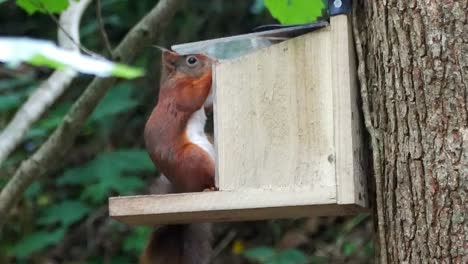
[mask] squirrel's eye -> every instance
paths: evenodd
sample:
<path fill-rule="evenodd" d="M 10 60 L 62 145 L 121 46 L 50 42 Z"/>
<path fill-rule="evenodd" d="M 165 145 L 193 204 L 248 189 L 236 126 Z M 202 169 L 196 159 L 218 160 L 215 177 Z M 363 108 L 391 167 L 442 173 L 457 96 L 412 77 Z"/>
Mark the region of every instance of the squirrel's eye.
<path fill-rule="evenodd" d="M 196 65 L 197 65 L 198 61 L 198 59 L 194 56 L 188 56 L 186 59 L 186 63 L 189 64 L 187 65 L 192 67 Z"/>

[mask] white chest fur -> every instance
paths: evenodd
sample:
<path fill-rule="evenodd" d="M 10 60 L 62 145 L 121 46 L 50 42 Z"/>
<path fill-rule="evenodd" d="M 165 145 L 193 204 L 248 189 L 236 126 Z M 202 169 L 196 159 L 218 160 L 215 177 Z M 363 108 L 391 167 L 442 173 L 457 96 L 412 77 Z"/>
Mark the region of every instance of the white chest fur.
<path fill-rule="evenodd" d="M 187 125 L 187 135 L 190 142 L 197 145 L 208 153 L 213 160 L 215 159 L 215 153 L 213 145 L 209 141 L 204 131 L 204 127 L 207 119 L 204 107 L 202 107 L 194 113 L 190 118 Z"/>

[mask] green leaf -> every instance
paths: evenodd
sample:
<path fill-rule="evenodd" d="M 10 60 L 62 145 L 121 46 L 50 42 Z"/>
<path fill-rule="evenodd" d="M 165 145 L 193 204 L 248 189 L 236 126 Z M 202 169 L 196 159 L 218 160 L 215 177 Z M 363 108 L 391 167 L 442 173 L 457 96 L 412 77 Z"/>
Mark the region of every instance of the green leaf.
<path fill-rule="evenodd" d="M 42 188 L 40 183 L 36 181 L 37 182 L 32 183 L 27 189 L 24 194 L 27 199 L 31 200 L 35 198 L 40 193 Z"/>
<path fill-rule="evenodd" d="M 56 128 L 61 122 L 71 106 L 71 103 L 62 103 L 52 109 L 51 112 L 46 115 L 46 117 L 42 119 L 29 130 L 26 134 L 25 138 L 28 139 L 43 137 L 47 135 L 49 131 Z"/>
<path fill-rule="evenodd" d="M 354 243 L 350 242 L 346 242 L 345 244 L 344 242 L 342 249 L 343 253 L 345 256 L 349 256 L 353 255 L 356 251 L 357 250 L 357 246 Z"/>
<path fill-rule="evenodd" d="M 3 188 L 7 183 L 8 182 L 6 178 L 1 178 L 0 176 L 0 188 Z"/>
<path fill-rule="evenodd" d="M 368 241 L 364 246 L 364 255 L 369 258 L 374 256 L 375 250 L 374 245 L 372 241 Z"/>
<path fill-rule="evenodd" d="M 133 263 L 133 262 L 129 257 L 125 256 L 113 256 L 109 261 L 105 261 L 104 263 L 109 262 L 107 263 L 118 264 L 124 264 Z"/>
<path fill-rule="evenodd" d="M 83 166 L 66 170 L 62 176 L 60 176 L 57 182 L 60 187 L 67 184 L 74 185 L 87 185 L 101 180 L 114 179 L 113 177 L 121 176 L 124 172 L 132 173 L 146 171 L 154 171 L 155 167 L 149 158 L 145 150 L 141 149 L 121 149 L 116 151 L 104 153 L 101 154 L 93 160 L 83 165 Z"/>
<path fill-rule="evenodd" d="M 108 186 L 110 187 L 121 195 L 127 195 L 131 194 L 135 190 L 143 188 L 145 186 L 145 182 L 141 179 L 135 176 L 120 176 L 117 182 L 113 182 Z"/>
<path fill-rule="evenodd" d="M 19 258 L 25 258 L 36 252 L 41 250 L 51 245 L 58 243 L 63 237 L 65 233 L 66 229 L 64 228 L 60 228 L 53 231 L 38 231 L 27 235 L 22 238 L 11 250 L 10 254 L 15 256 Z"/>
<path fill-rule="evenodd" d="M 263 262 L 267 261 L 272 258 L 276 255 L 276 251 L 272 247 L 262 246 L 258 246 L 260 247 L 251 248 L 244 251 L 243 255 L 249 259 L 254 261 Z"/>
<path fill-rule="evenodd" d="M 59 13 L 67 9 L 69 4 L 69 0 L 17 0 L 16 3 L 18 6 L 25 10 L 28 14 L 32 14 L 36 12 L 39 12 L 47 14 L 48 12 L 53 13 Z"/>
<path fill-rule="evenodd" d="M 317 264 L 325 264 L 330 263 L 329 258 L 325 256 L 311 256 L 310 259 L 310 263 Z"/>
<path fill-rule="evenodd" d="M 87 214 L 91 210 L 88 206 L 79 201 L 73 200 L 66 200 L 56 204 L 55 204 L 46 209 L 41 212 L 41 216 L 38 220 L 38 223 L 42 225 L 46 225 L 55 223 L 60 222 L 64 226 L 68 226 L 79 220 Z"/>
<path fill-rule="evenodd" d="M 144 248 L 147 242 L 147 239 L 151 231 L 151 229 L 147 227 L 135 227 L 137 228 L 133 228 L 131 233 L 126 237 L 123 243 L 123 250 L 129 253 L 141 252 Z"/>
<path fill-rule="evenodd" d="M 80 197 L 80 199 L 87 200 L 91 202 L 92 203 L 97 204 L 104 201 L 106 199 L 111 188 L 108 186 L 102 183 L 97 183 L 86 187 L 84 191 L 82 193 Z"/>
<path fill-rule="evenodd" d="M 143 76 L 144 74 L 144 70 L 139 68 L 130 67 L 126 65 L 120 64 L 115 64 L 113 69 L 112 70 L 112 75 L 114 76 L 121 77 L 127 79 L 132 79 Z"/>
<path fill-rule="evenodd" d="M 121 264 L 136 263 L 135 261 L 126 256 L 113 256 L 109 259 L 106 255 L 106 257 L 98 256 L 93 256 L 86 260 L 86 263 L 89 264 L 101 264 L 108 263 L 117 264 Z"/>
<path fill-rule="evenodd" d="M 142 187 L 146 184 L 137 176 L 131 176 L 126 174 L 131 173 L 136 173 L 144 171 L 154 171 L 155 167 L 144 150 L 140 149 L 122 149 L 117 151 L 103 153 L 91 161 L 80 167 L 67 170 L 58 180 L 58 186 L 67 184 L 78 185 L 86 186 L 80 198 L 88 200 L 94 203 L 98 203 L 104 201 L 109 195 L 113 191 L 123 195 L 129 194 Z"/>
<path fill-rule="evenodd" d="M 15 108 L 20 105 L 22 101 L 22 97 L 21 95 L 17 93 L 12 93 L 14 94 L 0 95 L 0 112 L 7 111 Z"/>
<path fill-rule="evenodd" d="M 366 220 L 369 216 L 369 214 L 362 214 L 362 213 L 355 216 L 351 219 L 346 222 L 345 223 L 342 228 L 342 232 L 344 233 L 348 233 L 350 232 L 360 224 Z"/>
<path fill-rule="evenodd" d="M 91 121 L 100 121 L 104 119 L 109 116 L 128 111 L 138 105 L 138 101 L 132 98 L 132 92 L 133 88 L 130 83 L 125 83 L 115 87 L 111 89 L 99 104 L 94 111 L 90 118 Z"/>
<path fill-rule="evenodd" d="M 103 121 L 110 117 L 119 113 L 125 112 L 137 106 L 139 102 L 136 99 L 132 98 L 133 85 L 130 83 L 123 83 L 110 90 L 96 108 L 90 118 L 90 121 L 97 122 Z M 53 110 L 26 133 L 26 139 L 31 139 L 46 136 L 51 130 L 56 128 L 62 121 L 71 106 L 71 103 L 63 103 L 53 108 Z M 0 102 L 2 97 L 0 95 Z M 0 105 L 0 112 L 1 110 L 1 103 Z"/>
<path fill-rule="evenodd" d="M 265 262 L 268 264 L 304 264 L 308 262 L 308 259 L 306 255 L 301 251 L 297 249 L 292 248 L 281 252 L 274 257 L 271 261 Z"/>
<path fill-rule="evenodd" d="M 104 257 L 100 256 L 92 256 L 88 258 L 86 262 L 88 264 L 100 264 L 105 263 Z"/>
<path fill-rule="evenodd" d="M 0 91 L 11 89 L 18 87 L 24 87 L 29 86 L 33 81 L 34 83 L 34 77 L 30 74 L 27 75 L 18 77 L 17 77 L 10 79 L 6 79 L 0 80 Z"/>
<path fill-rule="evenodd" d="M 0 4 L 1 4 L 7 1 L 8 0 L 0 0 Z"/>
<path fill-rule="evenodd" d="M 65 69 L 66 67 L 67 66 L 63 63 L 57 60 L 53 59 L 50 58 L 41 54 L 36 54 L 29 58 L 28 60 L 29 64 L 36 66 L 43 66 L 56 69 Z"/>
<path fill-rule="evenodd" d="M 98 167 L 102 164 L 106 164 L 106 166 L 110 166 L 107 168 L 121 173 L 122 172 L 154 171 L 155 168 L 146 151 L 142 149 L 121 149 L 116 151 L 105 153 L 99 156 L 95 161 L 94 165 Z"/>
<path fill-rule="evenodd" d="M 269 10 L 272 15 L 283 24 L 300 24 L 312 22 L 316 20 L 322 15 L 322 11 L 325 7 L 325 6 L 322 0 L 264 0 L 265 5 Z"/>
<path fill-rule="evenodd" d="M 136 190 L 141 188 L 145 186 L 145 182 L 135 176 L 128 177 L 126 176 L 119 176 L 118 174 L 114 174 L 107 177 L 98 177 L 101 178 L 99 182 L 86 187 L 82 194 L 81 199 L 87 199 L 94 203 L 98 203 L 103 201 L 107 199 L 111 191 L 116 191 L 120 195 L 128 195 L 132 193 Z"/>
<path fill-rule="evenodd" d="M 87 185 L 92 183 L 96 180 L 93 174 L 91 173 L 93 173 L 88 167 L 84 166 L 85 167 L 79 167 L 75 168 L 67 169 L 62 176 L 61 175 L 57 181 L 58 186 L 69 185 Z"/>
<path fill-rule="evenodd" d="M 70 109 L 71 105 L 70 103 L 63 103 L 54 108 L 47 116 L 48 117 L 42 120 L 38 123 L 38 127 L 48 130 L 55 129 L 62 121 L 64 117 L 68 111 Z"/>

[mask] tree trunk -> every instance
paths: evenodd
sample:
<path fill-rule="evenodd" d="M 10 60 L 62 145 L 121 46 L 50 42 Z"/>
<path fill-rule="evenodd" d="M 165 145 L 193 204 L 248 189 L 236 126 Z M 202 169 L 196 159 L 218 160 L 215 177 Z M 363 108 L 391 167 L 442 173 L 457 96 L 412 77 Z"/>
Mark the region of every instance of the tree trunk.
<path fill-rule="evenodd" d="M 468 157 L 468 112 L 467 108 L 468 48 L 467 0 L 389 0 L 385 1 L 361 0 L 355 4 L 353 17 L 356 48 L 359 65 L 358 70 L 366 126 L 371 136 L 376 198 L 376 219 L 378 238 L 378 258 L 381 263 L 468 263 L 468 223 L 467 219 Z"/>

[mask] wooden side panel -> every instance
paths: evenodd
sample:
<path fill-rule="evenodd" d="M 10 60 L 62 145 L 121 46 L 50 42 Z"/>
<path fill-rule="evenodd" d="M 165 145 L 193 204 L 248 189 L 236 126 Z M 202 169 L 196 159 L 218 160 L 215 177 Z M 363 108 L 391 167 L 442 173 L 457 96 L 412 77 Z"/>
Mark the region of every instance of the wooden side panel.
<path fill-rule="evenodd" d="M 350 24 L 346 15 L 331 17 L 332 47 L 332 72 L 333 90 L 335 133 L 336 163 L 337 191 L 337 200 L 338 204 L 357 204 L 365 206 L 367 201 L 365 175 L 362 169 L 362 139 L 359 106 L 357 105 L 359 93 L 357 85 L 353 43 Z"/>
<path fill-rule="evenodd" d="M 217 169 L 219 190 L 287 190 L 313 192 L 327 196 L 336 195 L 336 185 L 334 157 L 335 156 L 334 143 L 333 98 L 331 72 L 331 36 L 329 27 L 281 43 L 231 61 L 221 62 L 215 69 L 216 85 L 215 108 L 216 145 L 218 157 Z M 312 199 L 309 204 L 315 204 Z"/>
<path fill-rule="evenodd" d="M 324 216 L 353 214 L 364 211 L 361 207 L 353 205 L 337 205 L 334 197 L 324 196 L 319 193 L 307 192 L 284 192 L 262 191 L 238 191 L 234 192 L 219 191 L 215 192 L 189 193 L 180 194 L 115 197 L 109 199 L 109 213 L 111 217 L 128 224 L 135 225 L 145 225 L 168 224 L 196 222 L 239 221 L 314 216 Z M 314 201 L 313 205 L 310 201 Z"/>

